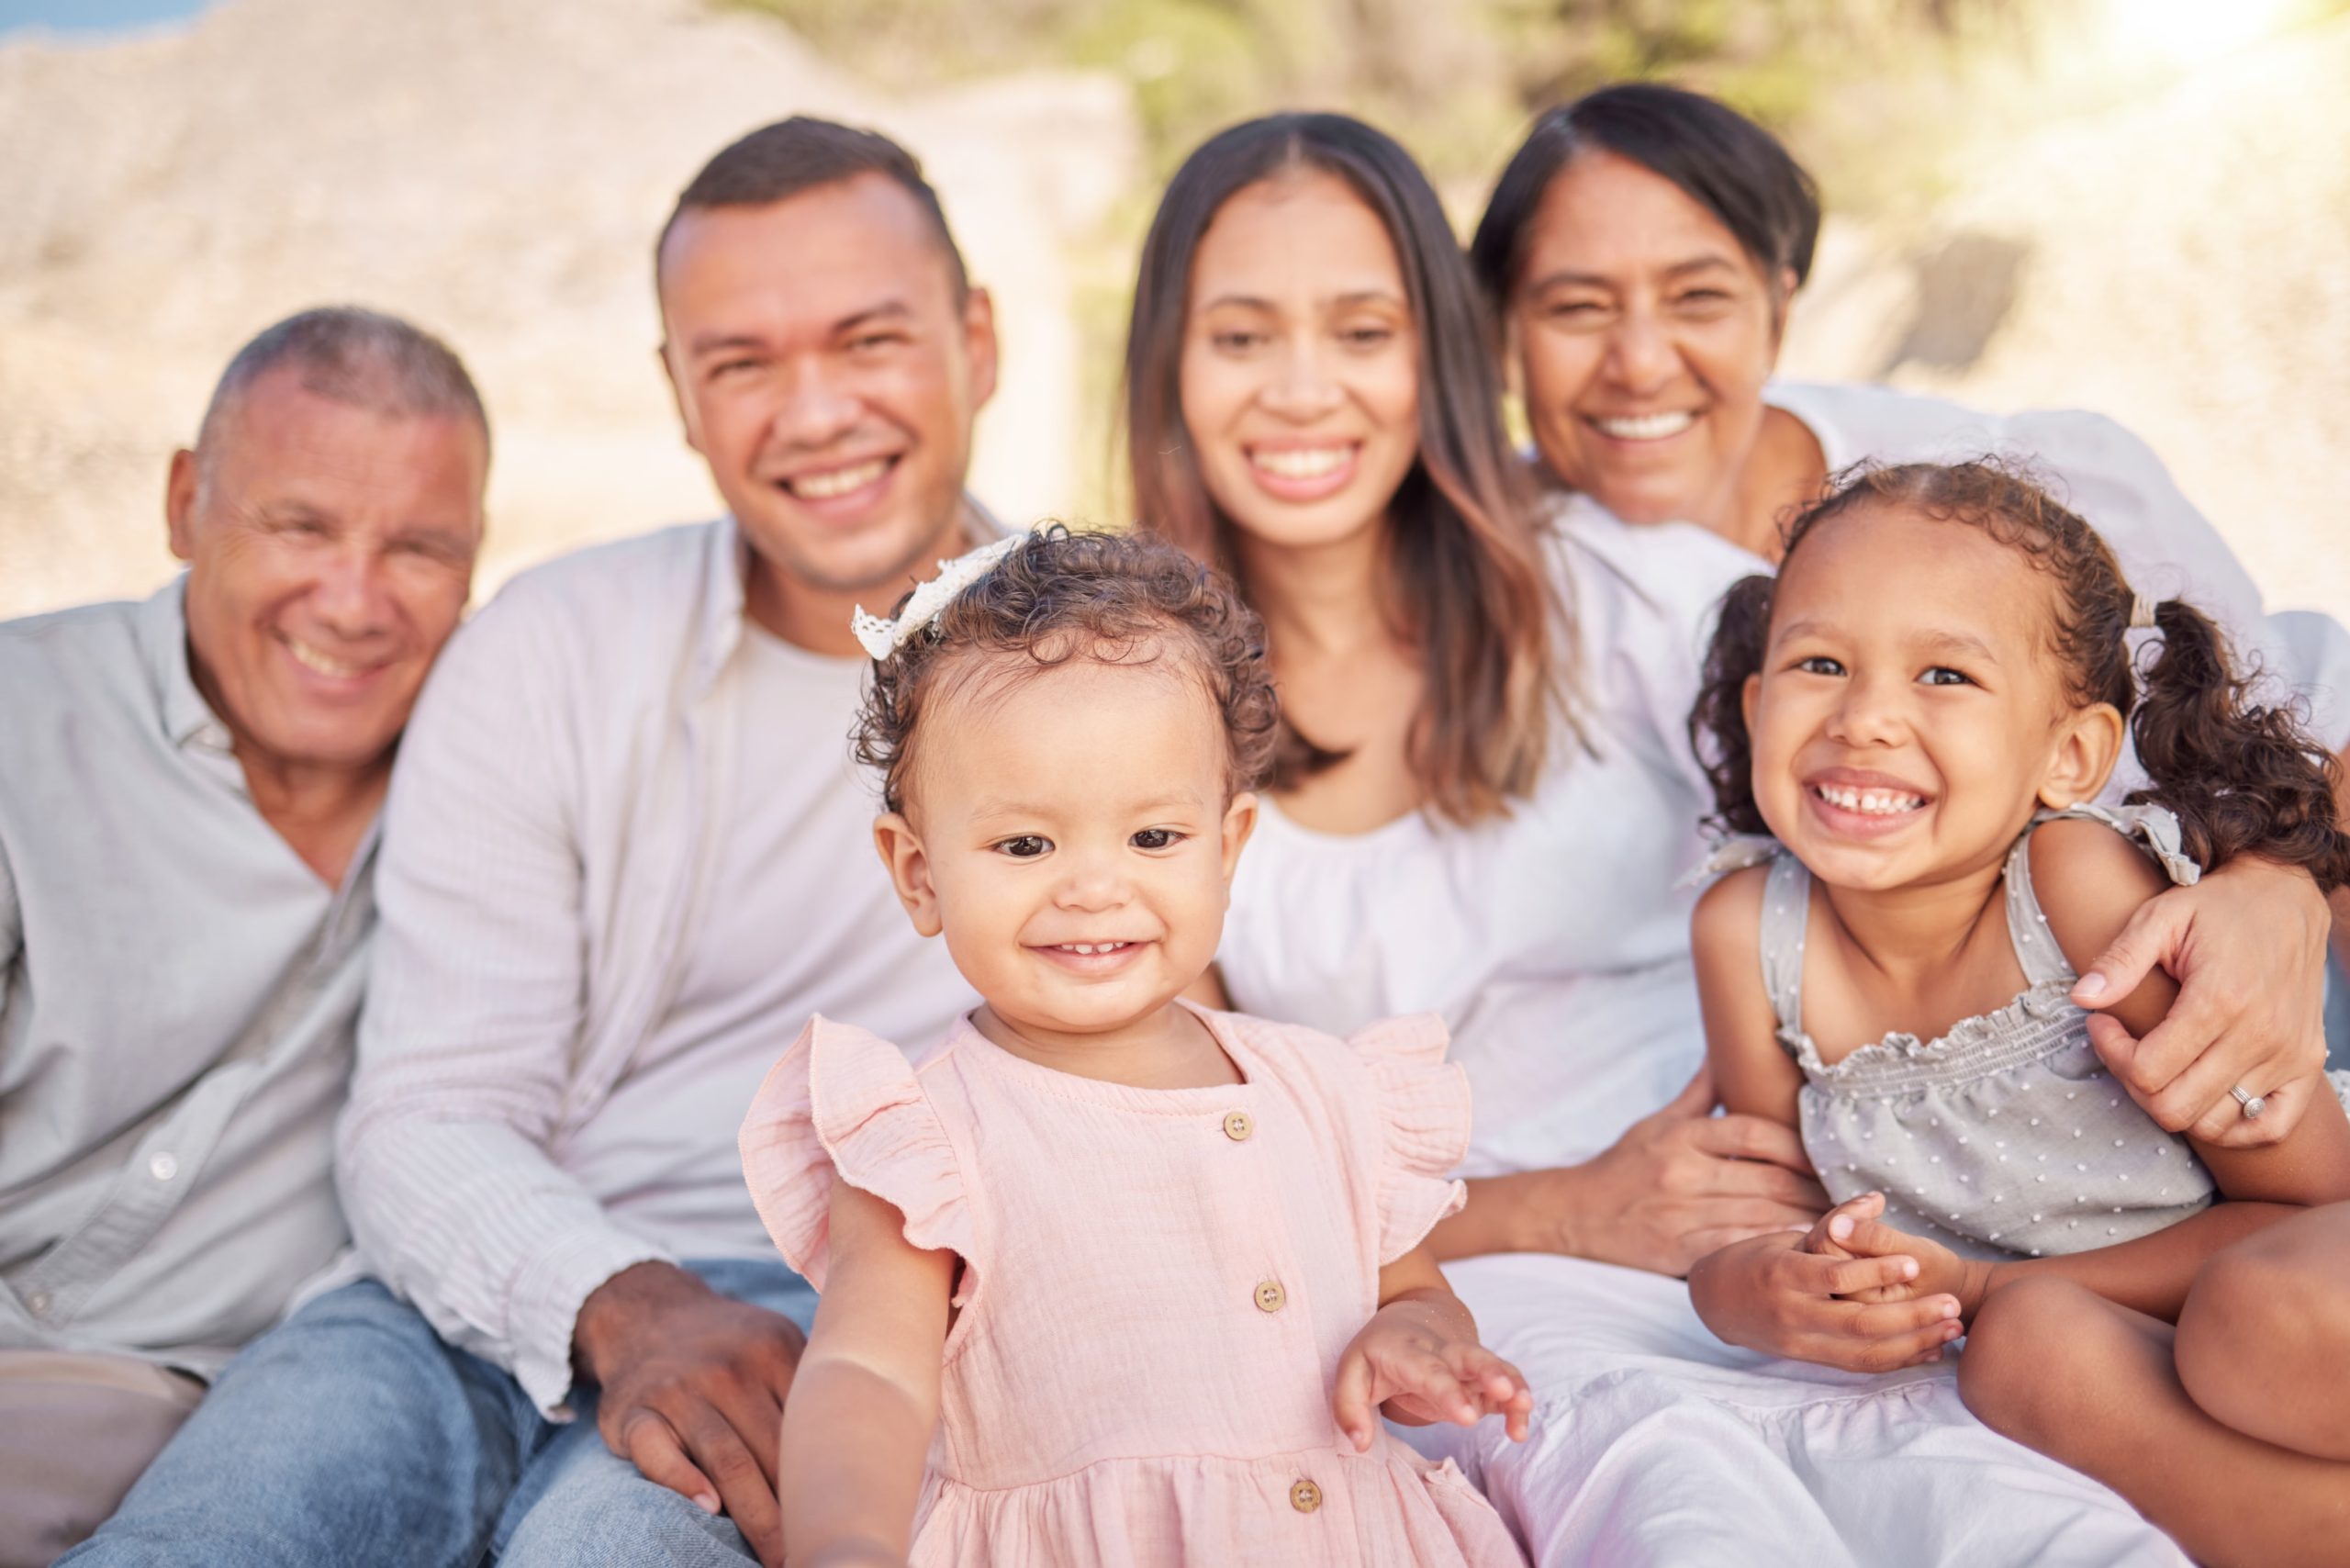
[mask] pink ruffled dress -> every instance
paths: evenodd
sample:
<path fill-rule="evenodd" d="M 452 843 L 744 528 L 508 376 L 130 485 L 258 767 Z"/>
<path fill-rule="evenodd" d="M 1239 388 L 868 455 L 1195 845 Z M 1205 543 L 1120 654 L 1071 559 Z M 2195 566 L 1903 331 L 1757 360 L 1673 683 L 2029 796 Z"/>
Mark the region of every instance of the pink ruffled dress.
<path fill-rule="evenodd" d="M 781 1254 L 822 1289 L 826 1275 L 829 1193 L 836 1178 L 885 1199 L 904 1213 L 909 1240 L 963 1260 L 943 1365 L 942 1417 L 915 1525 L 914 1565 L 1156 1568 L 1192 1563 L 1393 1568 L 1523 1563 L 1501 1520 L 1449 1461 L 1433 1466 L 1382 1432 L 1369 1454 L 1355 1454 L 1330 1412 L 1339 1355 L 1377 1309 L 1377 1270 L 1410 1249 L 1463 1199 L 1449 1172 L 1469 1140 L 1470 1094 L 1438 1020 L 1427 1014 L 1376 1025 L 1349 1041 L 1236 1014 L 1200 1012 L 1246 1081 L 1232 1086 L 1154 1091 L 1078 1078 L 1003 1052 L 964 1020 L 917 1071 L 896 1047 L 866 1031 L 816 1018 L 770 1072 L 742 1133 L 746 1177 Z"/>

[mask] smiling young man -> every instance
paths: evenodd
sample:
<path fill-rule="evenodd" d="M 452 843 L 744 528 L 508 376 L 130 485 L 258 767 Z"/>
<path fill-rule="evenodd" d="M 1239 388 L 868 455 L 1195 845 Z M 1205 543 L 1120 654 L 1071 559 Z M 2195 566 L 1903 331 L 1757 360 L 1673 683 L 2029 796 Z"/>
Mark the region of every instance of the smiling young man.
<path fill-rule="evenodd" d="M 847 751 L 866 661 L 848 628 L 855 605 L 886 610 L 913 579 L 994 528 L 962 495 L 975 412 L 993 389 L 995 342 L 988 297 L 969 286 L 935 198 L 911 156 L 882 137 L 805 118 L 761 129 L 718 154 L 682 195 L 656 249 L 662 355 L 688 443 L 705 459 L 730 515 L 583 552 L 520 577 L 452 644 L 404 744 L 378 884 L 383 917 L 339 1170 L 355 1235 L 381 1282 L 354 1286 L 336 1330 L 286 1342 L 269 1421 L 301 1431 L 203 1477 L 255 1502 L 242 1520 L 211 1515 L 195 1551 L 185 1518 L 151 1513 L 116 1561 L 472 1562 L 488 1541 L 504 1563 L 782 1561 L 774 1489 L 781 1411 L 814 1296 L 774 1255 L 742 1178 L 735 1132 L 767 1068 L 819 1007 L 912 1038 L 937 1038 L 971 999 L 943 949 L 910 932 L 870 846 L 876 801 Z M 450 1349 L 393 1396 L 338 1381 L 338 1363 L 370 1336 L 410 1344 L 437 1331 Z M 369 1419 L 327 1427 L 288 1406 L 366 1400 Z"/>
<path fill-rule="evenodd" d="M 148 601 L 90 606 L 0 625 L 0 1563 L 48 1562 L 105 1517 L 242 1343 L 262 1332 L 346 1241 L 331 1183 L 332 1126 L 347 1086 L 373 901 L 373 834 L 396 745 L 425 675 L 466 603 L 480 531 L 489 442 L 480 400 L 454 354 L 411 326 L 368 311 L 324 308 L 279 322 L 244 347 L 223 374 L 194 449 L 173 456 L 166 496 L 171 545 L 189 569 Z"/>

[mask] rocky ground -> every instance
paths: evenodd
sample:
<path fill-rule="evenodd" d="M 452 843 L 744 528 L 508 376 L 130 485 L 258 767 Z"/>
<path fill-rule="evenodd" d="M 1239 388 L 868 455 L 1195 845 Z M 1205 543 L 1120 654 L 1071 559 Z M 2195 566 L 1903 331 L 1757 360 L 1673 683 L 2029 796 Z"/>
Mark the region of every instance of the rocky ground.
<path fill-rule="evenodd" d="M 576 542 L 710 511 L 708 481 L 679 443 L 656 367 L 646 247 L 677 186 L 726 139 L 796 108 L 884 126 L 927 159 L 978 275 L 997 290 L 1007 351 L 1004 385 L 982 423 L 976 484 L 1011 517 L 1065 512 L 1098 487 L 1104 349 L 1123 313 L 1085 306 L 1103 273 L 1102 218 L 1142 181 L 1132 106 L 1116 83 L 1083 74 L 1002 79 L 890 102 L 767 20 L 676 0 L 402 0 L 398 5 L 225 0 L 187 28 L 92 45 L 27 38 L 0 46 L 0 616 L 152 587 L 168 572 L 159 511 L 165 455 L 190 434 L 213 375 L 253 330 L 305 304 L 349 298 L 408 313 L 457 342 L 482 379 L 498 425 L 486 588 L 517 566 Z M 2144 434 L 2232 541 L 2276 603 L 2350 611 L 2350 18 L 2198 68 L 2169 86 L 2086 109 L 2013 140 L 1976 126 L 1937 196 L 1897 225 L 1831 224 L 1818 276 L 1799 304 L 1785 368 L 1799 375 L 1876 376 L 1993 408 L 2075 404 L 2106 410 Z"/>

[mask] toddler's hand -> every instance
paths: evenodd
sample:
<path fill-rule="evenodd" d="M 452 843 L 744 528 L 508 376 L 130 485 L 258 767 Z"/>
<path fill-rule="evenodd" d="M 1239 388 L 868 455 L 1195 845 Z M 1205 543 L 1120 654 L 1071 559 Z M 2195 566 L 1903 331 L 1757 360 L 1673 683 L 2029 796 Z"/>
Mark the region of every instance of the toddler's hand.
<path fill-rule="evenodd" d="M 1949 1295 L 1960 1302 L 1962 1320 L 1970 1320 L 1983 1295 L 1987 1268 L 1980 1267 L 1930 1239 L 1897 1230 L 1881 1221 L 1886 1203 L 1882 1193 L 1870 1192 L 1831 1208 L 1804 1238 L 1804 1250 L 1839 1258 L 1907 1257 L 1916 1262 L 1916 1271 L 1902 1282 L 1852 1292 L 1844 1298 L 1863 1303 L 1904 1302 L 1934 1295 Z"/>
<path fill-rule="evenodd" d="M 1475 1341 L 1451 1337 L 1426 1313 L 1397 1302 L 1379 1311 L 1342 1354 L 1336 1380 L 1334 1416 L 1358 1451 L 1368 1451 L 1375 1436 L 1379 1406 L 1409 1425 L 1444 1422 L 1469 1427 L 1487 1415 L 1502 1414 L 1511 1440 L 1527 1439 L 1533 1401 L 1530 1390 L 1518 1371 Z"/>

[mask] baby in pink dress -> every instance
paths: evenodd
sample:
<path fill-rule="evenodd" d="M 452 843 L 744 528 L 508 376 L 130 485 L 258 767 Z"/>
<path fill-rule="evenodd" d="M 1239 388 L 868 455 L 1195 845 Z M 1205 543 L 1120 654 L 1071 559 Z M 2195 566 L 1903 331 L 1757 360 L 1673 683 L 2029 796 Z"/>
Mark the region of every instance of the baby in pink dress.
<path fill-rule="evenodd" d="M 947 566 L 891 623 L 858 617 L 876 662 L 858 749 L 886 778 L 876 842 L 917 929 L 940 935 L 984 1002 L 916 1070 L 893 1043 L 819 1017 L 773 1069 L 742 1132 L 746 1177 L 777 1246 L 824 1294 L 787 1408 L 780 1463 L 785 1539 L 793 1563 L 1393 1565 L 1523 1563 L 1500 1519 L 1449 1464 L 1431 1465 L 1389 1438 L 1378 1417 L 1469 1424 L 1495 1414 L 1522 1439 L 1533 1401 L 1519 1373 L 1487 1351 L 1421 1241 L 1462 1199 L 1448 1174 L 1469 1138 L 1469 1090 L 1433 1017 L 1393 1020 L 1348 1042 L 1181 1001 L 1208 970 L 1277 722 L 1259 627 L 1223 582 L 1170 547 L 1134 537 L 1052 532 L 992 545 Z"/>

